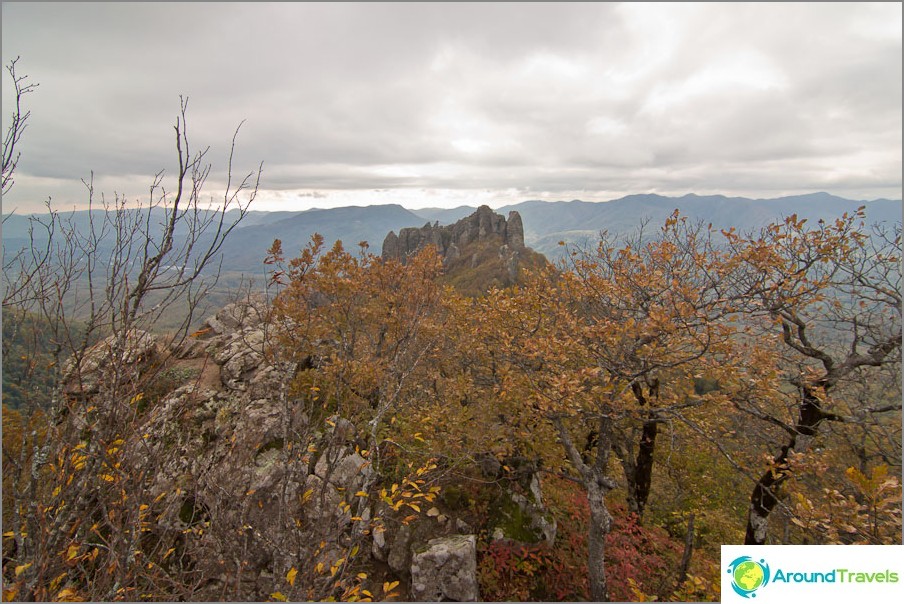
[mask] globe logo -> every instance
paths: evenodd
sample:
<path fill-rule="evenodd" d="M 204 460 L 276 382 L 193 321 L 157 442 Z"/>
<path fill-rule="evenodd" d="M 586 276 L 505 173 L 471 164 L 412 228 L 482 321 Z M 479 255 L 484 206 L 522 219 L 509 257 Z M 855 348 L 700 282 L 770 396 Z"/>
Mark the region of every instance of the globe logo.
<path fill-rule="evenodd" d="M 768 565 L 762 559 L 758 562 L 747 556 L 742 556 L 737 558 L 729 564 L 727 572 L 731 577 L 732 585 L 733 590 L 739 595 L 745 598 L 751 598 L 756 597 L 755 591 L 768 584 L 770 577 L 770 570 Z"/>

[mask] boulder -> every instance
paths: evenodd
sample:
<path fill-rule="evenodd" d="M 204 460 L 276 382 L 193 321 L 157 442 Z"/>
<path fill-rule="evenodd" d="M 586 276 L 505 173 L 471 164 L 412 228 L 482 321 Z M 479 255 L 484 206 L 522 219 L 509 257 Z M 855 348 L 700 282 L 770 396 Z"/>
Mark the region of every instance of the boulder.
<path fill-rule="evenodd" d="M 476 567 L 476 535 L 457 535 L 435 539 L 428 542 L 424 548 L 413 555 L 411 569 L 411 594 L 413 600 L 427 602 L 450 601 L 479 601 L 479 594 Z"/>

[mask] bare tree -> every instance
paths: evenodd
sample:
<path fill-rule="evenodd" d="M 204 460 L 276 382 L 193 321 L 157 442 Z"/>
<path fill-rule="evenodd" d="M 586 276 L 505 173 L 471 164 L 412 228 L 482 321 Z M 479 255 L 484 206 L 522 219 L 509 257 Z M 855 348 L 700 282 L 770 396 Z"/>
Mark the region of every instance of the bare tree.
<path fill-rule="evenodd" d="M 174 128 L 178 170 L 169 188 L 164 171 L 155 174 L 147 201 L 134 204 L 117 193 L 112 201 L 94 191 L 93 176 L 86 181 L 89 212 L 64 216 L 49 205 L 47 215 L 31 217 L 30 246 L 4 262 L 4 316 L 37 317 L 45 327 L 54 363 L 46 440 L 33 433 L 22 444 L 21 455 L 3 468 L 17 474 L 13 520 L 16 598 L 49 598 L 47 590 L 67 559 L 60 554 L 74 543 L 92 543 L 102 560 L 96 567 L 112 568 L 136 556 L 148 475 L 118 470 L 109 455 L 136 427 L 136 399 L 165 363 L 165 358 L 186 335 L 205 294 L 215 285 L 220 273 L 219 252 L 230 233 L 237 227 L 257 194 L 263 164 L 235 181 L 232 166 L 238 127 L 232 137 L 225 192 L 221 200 L 203 198 L 211 168 L 206 159 L 208 148 L 193 150 L 187 132 L 187 99 L 182 99 Z M 128 577 L 110 572 L 91 579 L 94 599 L 112 599 Z M 180 313 L 182 321 L 165 347 L 150 332 L 164 314 Z M 4 188 L 15 167 L 14 148 L 25 120 L 20 118 L 4 149 Z M 115 514 L 110 511 L 114 501 L 119 505 Z"/>
<path fill-rule="evenodd" d="M 19 142 L 26 128 L 30 112 L 23 109 L 24 96 L 36 90 L 38 83 L 27 83 L 28 75 L 17 75 L 16 68 L 19 57 L 9 63 L 6 69 L 12 79 L 16 94 L 15 105 L 11 116 L 11 120 L 4 137 L 2 155 L 2 194 L 7 194 L 14 185 L 14 175 L 20 156 L 20 152 L 18 148 Z"/>

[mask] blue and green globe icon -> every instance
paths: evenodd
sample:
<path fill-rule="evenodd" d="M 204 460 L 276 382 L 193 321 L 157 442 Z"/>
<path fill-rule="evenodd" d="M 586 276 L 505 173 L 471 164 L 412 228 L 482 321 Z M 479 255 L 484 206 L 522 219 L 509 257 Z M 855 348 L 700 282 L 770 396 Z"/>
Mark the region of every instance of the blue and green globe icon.
<path fill-rule="evenodd" d="M 756 561 L 748 556 L 741 556 L 732 561 L 728 567 L 728 573 L 731 577 L 732 583 L 732 587 L 736 593 L 743 597 L 748 598 L 756 597 L 755 591 L 768 584 L 770 577 L 770 570 L 768 564 L 764 560 Z"/>

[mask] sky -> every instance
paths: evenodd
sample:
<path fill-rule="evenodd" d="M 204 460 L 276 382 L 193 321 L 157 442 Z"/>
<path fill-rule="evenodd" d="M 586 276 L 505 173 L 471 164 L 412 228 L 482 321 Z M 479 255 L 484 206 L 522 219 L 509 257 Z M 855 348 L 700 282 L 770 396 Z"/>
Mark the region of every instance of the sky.
<path fill-rule="evenodd" d="M 824 191 L 852 199 L 902 198 L 902 3 L 361 3 L 77 3 L 2 2 L 2 57 L 5 65 L 18 56 L 17 71 L 40 85 L 24 99 L 30 118 L 20 146 L 21 157 L 13 190 L 3 200 L 3 213 L 39 211 L 47 201 L 59 209 L 83 208 L 89 198 L 83 181 L 93 176 L 97 197 L 146 200 L 155 174 L 162 170 L 170 191 L 176 166 L 174 130 L 181 95 L 188 98 L 188 135 L 194 149 L 207 148 L 211 171 L 205 191 L 213 201 L 223 198 L 229 146 L 240 123 L 232 172 L 240 176 L 264 162 L 260 193 L 251 210 L 285 210 L 393 203 L 413 208 L 487 204 L 496 207 L 531 199 L 605 201 L 635 193 L 736 195 L 757 198 Z M 4 72 L 2 120 L 5 133 L 13 105 L 11 78 Z"/>

